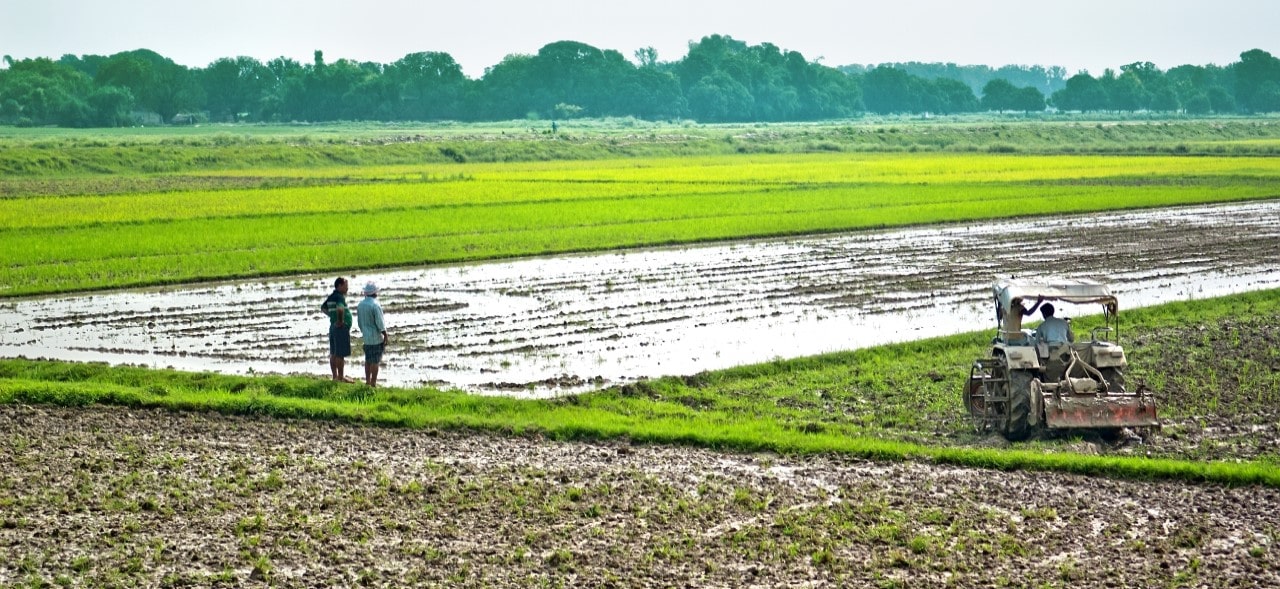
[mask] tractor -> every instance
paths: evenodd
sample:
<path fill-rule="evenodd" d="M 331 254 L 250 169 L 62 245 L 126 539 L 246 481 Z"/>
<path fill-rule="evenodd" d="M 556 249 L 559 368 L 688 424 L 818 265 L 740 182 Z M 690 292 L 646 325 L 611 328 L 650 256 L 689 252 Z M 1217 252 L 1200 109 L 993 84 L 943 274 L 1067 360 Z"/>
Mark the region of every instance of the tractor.
<path fill-rule="evenodd" d="M 991 344 L 990 357 L 975 360 L 963 392 L 963 401 L 978 433 L 998 432 L 1010 440 L 1023 440 L 1042 430 L 1078 428 L 1120 431 L 1124 428 L 1159 428 L 1153 396 L 1142 386 L 1133 392 L 1126 391 L 1124 371 L 1128 364 L 1123 348 L 1118 345 L 1118 301 L 1107 286 L 1095 281 L 1079 279 L 1036 280 L 997 280 L 992 287 L 998 328 Z M 1105 324 L 1090 330 L 1088 339 L 1078 342 L 1067 318 L 1065 333 L 1071 336 L 1066 342 L 1020 327 L 1025 310 L 1024 302 L 1035 301 L 1035 307 L 1054 302 L 1076 305 L 1101 304 Z"/>

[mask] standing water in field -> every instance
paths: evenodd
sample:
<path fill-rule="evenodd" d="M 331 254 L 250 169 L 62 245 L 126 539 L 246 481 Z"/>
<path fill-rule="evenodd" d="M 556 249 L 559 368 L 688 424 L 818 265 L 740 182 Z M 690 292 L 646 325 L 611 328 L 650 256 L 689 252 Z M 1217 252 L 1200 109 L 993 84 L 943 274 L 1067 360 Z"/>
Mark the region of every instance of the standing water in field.
<path fill-rule="evenodd" d="M 349 276 L 353 285 L 376 280 L 391 336 L 380 379 L 391 385 L 427 385 L 523 396 L 545 396 L 662 375 L 674 375 L 995 327 L 987 298 L 992 277 L 1052 275 L 1095 278 L 1111 284 L 1124 308 L 1280 287 L 1280 201 L 1276 201 L 929 227 L 389 271 Z M 0 355 L 100 361 L 236 373 L 295 372 L 327 376 L 326 321 L 318 309 L 337 274 L 10 301 L 0 316 Z M 362 358 L 357 345 L 347 374 L 360 374 Z M 1094 307 L 1065 308 L 1068 314 L 1098 313 Z M 356 305 L 361 297 L 353 290 L 348 302 Z"/>

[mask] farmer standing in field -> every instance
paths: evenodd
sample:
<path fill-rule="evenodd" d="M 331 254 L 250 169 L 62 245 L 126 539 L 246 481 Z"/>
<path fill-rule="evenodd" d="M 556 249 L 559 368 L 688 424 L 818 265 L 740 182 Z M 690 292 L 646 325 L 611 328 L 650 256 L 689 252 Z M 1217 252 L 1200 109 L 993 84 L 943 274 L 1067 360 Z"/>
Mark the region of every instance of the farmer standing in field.
<path fill-rule="evenodd" d="M 348 282 L 344 277 L 338 277 L 335 282 L 335 290 L 322 304 L 321 309 L 328 317 L 330 321 L 329 330 L 329 343 L 331 375 L 333 380 L 344 382 L 354 382 L 344 376 L 345 358 L 351 355 L 350 331 L 353 324 L 352 314 L 347 304 L 345 296 L 348 290 Z"/>
<path fill-rule="evenodd" d="M 382 308 L 376 299 L 379 290 L 375 282 L 368 282 L 363 289 L 364 298 L 357 307 L 357 318 L 360 330 L 362 334 L 365 359 L 365 366 L 366 384 L 371 387 L 375 387 L 382 357 L 388 339 L 383 317 Z"/>

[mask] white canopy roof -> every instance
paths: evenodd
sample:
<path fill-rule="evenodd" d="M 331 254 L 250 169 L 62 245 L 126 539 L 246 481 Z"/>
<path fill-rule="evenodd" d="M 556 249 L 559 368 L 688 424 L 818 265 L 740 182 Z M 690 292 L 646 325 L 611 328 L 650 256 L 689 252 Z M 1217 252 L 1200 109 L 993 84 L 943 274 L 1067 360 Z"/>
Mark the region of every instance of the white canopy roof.
<path fill-rule="evenodd" d="M 1011 300 L 1020 299 L 1025 302 L 1031 302 L 1040 297 L 1047 301 L 1060 301 L 1078 304 L 1098 303 L 1108 306 L 1113 313 L 1119 304 L 1107 285 L 1088 279 L 1047 278 L 1038 280 L 1024 279 L 998 279 L 993 286 L 995 299 L 1006 309 L 1011 308 Z"/>

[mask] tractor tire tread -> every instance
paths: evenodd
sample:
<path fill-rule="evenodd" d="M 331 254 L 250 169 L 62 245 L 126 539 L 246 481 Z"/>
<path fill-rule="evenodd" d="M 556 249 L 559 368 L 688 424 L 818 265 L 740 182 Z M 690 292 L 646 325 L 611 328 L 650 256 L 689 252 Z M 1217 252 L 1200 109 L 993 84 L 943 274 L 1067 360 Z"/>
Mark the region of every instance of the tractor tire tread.
<path fill-rule="evenodd" d="M 1012 370 L 1009 374 L 1009 385 L 1010 406 L 1009 415 L 1005 430 L 1005 437 L 1013 442 L 1027 439 L 1033 433 L 1030 424 L 1031 400 L 1031 383 L 1034 377 L 1031 372 L 1020 370 Z"/>

